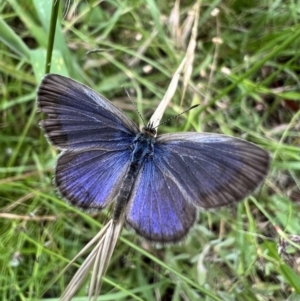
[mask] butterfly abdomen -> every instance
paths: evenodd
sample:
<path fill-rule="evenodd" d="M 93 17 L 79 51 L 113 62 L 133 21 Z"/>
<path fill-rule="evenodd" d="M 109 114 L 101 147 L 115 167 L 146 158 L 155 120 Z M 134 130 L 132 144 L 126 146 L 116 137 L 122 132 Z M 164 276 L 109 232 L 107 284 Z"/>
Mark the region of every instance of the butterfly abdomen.
<path fill-rule="evenodd" d="M 126 206 L 128 202 L 131 190 L 137 174 L 139 170 L 139 166 L 135 164 L 131 163 L 125 179 L 123 183 L 122 184 L 119 194 L 117 195 L 115 207 L 114 209 L 113 220 L 116 221 L 118 220 L 123 210 Z"/>

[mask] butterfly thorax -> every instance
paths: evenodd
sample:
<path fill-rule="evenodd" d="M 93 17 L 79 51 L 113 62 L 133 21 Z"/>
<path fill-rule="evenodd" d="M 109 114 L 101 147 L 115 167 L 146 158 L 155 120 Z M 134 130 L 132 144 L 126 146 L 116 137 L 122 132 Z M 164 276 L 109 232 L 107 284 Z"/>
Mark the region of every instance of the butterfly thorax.
<path fill-rule="evenodd" d="M 155 139 L 147 133 L 141 133 L 136 136 L 136 137 L 133 143 L 131 146 L 132 151 L 131 164 L 136 164 L 141 165 L 145 158 L 153 154 L 154 143 Z"/>
<path fill-rule="evenodd" d="M 127 172 L 119 193 L 116 199 L 116 204 L 114 209 L 114 213 L 113 220 L 117 221 L 128 202 L 133 185 L 139 171 L 144 161 L 148 158 L 153 157 L 154 144 L 155 140 L 153 132 L 146 131 L 148 130 L 143 128 L 143 132 L 137 135 L 132 145 L 128 146 L 132 152 L 131 155 L 131 161 Z"/>

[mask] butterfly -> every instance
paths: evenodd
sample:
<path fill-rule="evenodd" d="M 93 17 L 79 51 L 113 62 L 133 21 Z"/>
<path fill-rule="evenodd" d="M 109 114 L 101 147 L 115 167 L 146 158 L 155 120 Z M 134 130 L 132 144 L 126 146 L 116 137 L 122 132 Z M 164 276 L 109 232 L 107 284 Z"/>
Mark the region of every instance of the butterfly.
<path fill-rule="evenodd" d="M 141 236 L 150 241 L 163 243 L 180 241 L 188 232 L 195 222 L 197 214 L 197 207 L 206 209 L 219 207 L 242 200 L 252 192 L 264 181 L 269 169 L 270 160 L 268 152 L 257 146 L 244 140 L 219 134 L 190 132 L 173 133 L 156 136 L 156 130 L 150 123 L 140 131 L 136 124 L 122 111 L 104 97 L 85 85 L 66 77 L 55 74 L 47 74 L 42 80 L 37 93 L 37 102 L 39 110 L 47 115 L 40 125 L 53 145 L 62 151 L 57 160 L 55 171 L 55 183 L 61 196 L 82 209 L 102 209 L 115 202 L 113 220 L 117 222 L 121 214 L 125 213 L 125 222 Z"/>

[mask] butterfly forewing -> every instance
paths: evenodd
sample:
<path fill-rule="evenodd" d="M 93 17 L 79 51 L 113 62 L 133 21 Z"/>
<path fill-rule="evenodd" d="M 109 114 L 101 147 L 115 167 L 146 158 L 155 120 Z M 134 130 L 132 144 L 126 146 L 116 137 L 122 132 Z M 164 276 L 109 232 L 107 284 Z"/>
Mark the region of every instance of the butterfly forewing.
<path fill-rule="evenodd" d="M 48 74 L 43 79 L 38 91 L 38 96 L 37 100 L 40 111 L 47 114 L 46 118 L 41 124 L 49 139 L 55 146 L 65 149 L 84 149 L 94 147 L 104 146 L 113 149 L 116 147 L 130 144 L 133 140 L 139 131 L 135 123 L 120 110 L 105 98 L 88 87 L 69 78 L 54 74 Z"/>
<path fill-rule="evenodd" d="M 175 133 L 162 135 L 158 137 L 156 147 L 159 152 L 164 154 L 160 163 L 166 174 L 170 177 L 174 179 L 181 190 L 185 192 L 186 199 L 196 205 L 205 208 L 211 208 L 218 207 L 238 201 L 243 199 L 262 183 L 266 176 L 269 168 L 269 156 L 267 152 L 253 144 L 243 140 L 218 134 L 206 133 Z"/>

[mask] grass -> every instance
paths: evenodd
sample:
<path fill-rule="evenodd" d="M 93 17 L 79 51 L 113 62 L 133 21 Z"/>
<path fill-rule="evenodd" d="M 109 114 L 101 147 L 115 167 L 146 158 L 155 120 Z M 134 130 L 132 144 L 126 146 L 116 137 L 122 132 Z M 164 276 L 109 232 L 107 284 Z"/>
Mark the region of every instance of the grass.
<path fill-rule="evenodd" d="M 300 232 L 299 215 L 300 193 L 299 78 L 299 1 L 204 1 L 199 1 L 200 9 L 194 67 L 182 102 L 183 89 L 180 85 L 162 120 L 166 120 L 197 103 L 202 105 L 176 120 L 170 120 L 159 128 L 160 133 L 184 131 L 210 131 L 244 138 L 257 144 L 269 151 L 273 158 L 270 173 L 262 189 L 239 204 L 213 211 L 200 212 L 197 224 L 182 243 L 158 248 L 142 240 L 131 231 L 124 229 L 113 255 L 103 285 L 100 300 L 277 300 L 300 300 L 300 273 L 298 236 Z M 89 214 L 70 206 L 58 197 L 52 182 L 54 165 L 58 151 L 48 144 L 38 124 L 42 117 L 36 110 L 36 89 L 45 71 L 47 45 L 52 22 L 50 1 L 31 0 L 25 1 L 11 0 L 0 2 L 0 92 L 1 96 L 0 177 L 0 300 L 57 300 L 83 260 L 84 256 L 54 283 L 57 276 L 64 267 L 100 229 L 109 218 L 111 210 Z M 56 38 L 53 46 L 51 72 L 66 75 L 88 85 L 110 99 L 141 126 L 141 120 L 121 87 L 128 89 L 144 118 L 148 121 L 164 94 L 173 75 L 185 54 L 190 35 L 189 14 L 196 1 L 182 1 L 177 12 L 170 1 L 89 1 L 68 2 L 59 10 Z M 87 286 L 83 286 L 75 300 L 85 300 Z M 211 292 L 212 297 L 206 296 L 201 287 Z M 211 14 L 216 7 L 220 10 L 216 17 Z M 85 54 L 99 48 L 101 52 Z M 283 251 L 278 255 L 278 244 Z"/>

